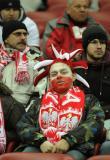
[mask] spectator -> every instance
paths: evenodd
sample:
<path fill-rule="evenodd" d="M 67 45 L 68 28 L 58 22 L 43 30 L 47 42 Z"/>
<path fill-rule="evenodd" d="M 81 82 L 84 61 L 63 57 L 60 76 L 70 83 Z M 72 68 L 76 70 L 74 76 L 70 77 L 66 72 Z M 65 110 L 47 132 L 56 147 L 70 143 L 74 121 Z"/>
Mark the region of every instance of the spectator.
<path fill-rule="evenodd" d="M 23 8 L 22 7 L 20 3 L 20 0 L 0 0 L 0 42 L 2 42 L 2 31 L 3 23 L 7 21 L 13 20 L 17 20 L 24 23 L 26 26 L 28 30 L 28 34 L 29 33 L 27 42 L 29 46 L 35 46 L 39 47 L 39 34 L 38 27 L 37 27 L 35 22 L 33 20 L 26 16 L 26 15 Z"/>
<path fill-rule="evenodd" d="M 49 61 L 51 63 L 48 70 L 49 74 L 49 87 L 47 93 L 43 96 L 42 100 L 34 104 L 28 112 L 28 113 L 24 115 L 17 125 L 17 130 L 22 142 L 25 146 L 23 152 L 34 152 L 39 151 L 43 152 L 66 153 L 71 155 L 77 160 L 85 160 L 89 154 L 89 156 L 93 154 L 95 139 L 96 135 L 103 126 L 104 117 L 104 113 L 97 99 L 92 95 L 85 95 L 83 91 L 79 87 L 72 85 L 76 78 L 76 74 L 73 66 L 81 67 L 86 67 L 84 61 L 82 65 L 79 61 L 79 63 L 72 62 L 71 60 L 62 59 L 60 54 L 60 59 L 57 53 L 57 59 Z M 42 62 L 43 66 L 46 62 Z M 64 54 L 68 57 L 69 54 Z M 55 49 L 56 48 L 52 49 L 56 52 Z M 35 68 L 39 68 L 37 65 Z"/>
<path fill-rule="evenodd" d="M 51 42 L 56 47 L 59 52 L 61 47 L 63 49 L 67 52 L 71 52 L 76 49 L 82 47 L 82 33 L 87 26 L 92 24 L 96 22 L 92 19 L 92 18 L 88 16 L 88 13 L 90 2 L 89 0 L 68 0 L 67 5 L 67 7 L 64 16 L 62 16 L 58 18 L 48 22 L 48 23 L 45 30 L 43 38 L 43 49 L 44 55 L 45 55 L 50 58 L 54 59 L 55 57 L 51 48 Z"/>
<path fill-rule="evenodd" d="M 19 141 L 19 137 L 17 137 L 16 128 L 16 124 L 21 117 L 25 112 L 25 110 L 22 104 L 18 102 L 11 96 L 12 92 L 10 89 L 1 82 L 0 83 L 0 123 L 1 121 L 0 126 L 0 154 L 1 154 L 6 151 L 6 146 L 8 146 L 8 143 L 11 141 L 15 141 L 13 140 Z M 5 127 L 4 125 L 5 123 Z"/>
<path fill-rule="evenodd" d="M 4 84 L 8 86 L 13 92 L 12 96 L 19 102 L 23 104 L 25 108 L 33 92 L 38 91 L 38 87 L 42 87 L 41 92 L 43 92 L 42 89 L 43 91 L 42 85 L 37 86 L 36 91 L 34 85 L 33 87 L 34 76 L 38 74 L 38 72 L 33 71 L 33 65 L 41 59 L 41 54 L 39 50 L 35 47 L 29 47 L 27 44 L 27 38 L 28 32 L 26 27 L 25 24 L 22 23 L 18 21 L 8 21 L 10 22 L 6 22 L 3 27 L 3 34 L 2 36 L 4 43 L 5 44 L 1 45 L 0 52 L 0 62 L 1 72 L 3 76 L 2 80 Z"/>
<path fill-rule="evenodd" d="M 85 75 L 85 79 L 89 82 L 90 86 L 90 92 L 96 96 L 100 101 L 102 105 L 105 112 L 108 118 L 109 117 L 110 119 L 110 112 L 108 113 L 110 105 L 110 100 L 109 96 L 110 90 L 110 75 L 109 77 L 110 71 L 110 51 L 109 51 L 107 43 L 108 43 L 108 39 L 106 31 L 98 24 L 90 26 L 84 31 L 82 39 L 83 41 L 83 46 L 85 53 L 86 54 L 82 54 L 82 58 L 87 60 L 88 64 L 88 70 L 84 73 Z M 82 70 L 81 72 L 83 73 Z M 86 91 L 86 88 L 85 89 Z"/>
<path fill-rule="evenodd" d="M 91 93 L 93 94 L 99 99 L 104 111 L 105 111 L 106 119 L 110 119 L 110 96 L 109 98 L 110 90 L 110 52 L 107 48 L 108 39 L 106 31 L 100 25 L 96 24 L 97 25 L 92 25 L 90 26 L 84 31 L 82 36 L 83 46 L 85 52 L 86 53 L 81 55 L 83 56 L 82 58 L 88 61 L 88 70 L 85 71 L 83 76 L 85 75 L 86 80 L 89 82 L 90 86 L 90 88 L 89 92 L 87 88 L 85 88 L 86 93 Z M 110 141 L 106 140 L 108 141 L 106 143 L 105 141 L 101 148 L 100 154 L 110 154 Z M 107 132 L 108 134 L 108 130 L 105 124 L 105 128 L 107 129 Z M 110 131 L 109 134 L 110 136 Z M 82 71 L 81 72 L 82 74 Z"/>

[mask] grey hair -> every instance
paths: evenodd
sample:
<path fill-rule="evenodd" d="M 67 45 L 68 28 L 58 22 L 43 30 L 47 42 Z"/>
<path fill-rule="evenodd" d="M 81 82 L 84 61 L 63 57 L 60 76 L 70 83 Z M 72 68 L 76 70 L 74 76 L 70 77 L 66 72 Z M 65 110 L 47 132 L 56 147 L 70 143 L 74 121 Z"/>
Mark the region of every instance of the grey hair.
<path fill-rule="evenodd" d="M 72 4 L 74 0 L 67 0 L 67 4 Z M 89 0 L 89 6 L 91 3 L 91 1 Z"/>

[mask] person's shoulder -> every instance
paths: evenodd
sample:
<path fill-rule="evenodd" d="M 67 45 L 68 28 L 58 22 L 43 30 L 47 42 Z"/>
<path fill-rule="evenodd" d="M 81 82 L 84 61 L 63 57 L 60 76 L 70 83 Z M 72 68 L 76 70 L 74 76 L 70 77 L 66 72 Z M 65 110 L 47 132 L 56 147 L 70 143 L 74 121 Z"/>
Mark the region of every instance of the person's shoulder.
<path fill-rule="evenodd" d="M 57 24 L 57 22 L 59 18 L 59 17 L 52 19 L 47 22 L 48 25 L 53 25 Z"/>
<path fill-rule="evenodd" d="M 65 23 L 65 22 L 64 18 L 65 20 L 64 16 L 60 15 L 62 16 L 59 16 L 53 19 L 49 20 L 47 24 L 53 26 L 55 26 L 60 25 Z"/>
<path fill-rule="evenodd" d="M 35 23 L 34 20 L 33 21 L 30 17 L 26 17 L 22 22 L 26 25 L 28 24 L 29 25 L 36 25 L 36 21 Z"/>
<path fill-rule="evenodd" d="M 92 94 L 86 94 L 85 99 L 86 107 L 90 109 L 95 108 L 96 110 L 96 107 L 99 111 L 101 107 L 101 106 L 100 102 L 97 97 Z"/>
<path fill-rule="evenodd" d="M 86 99 L 89 100 L 93 100 L 98 101 L 98 99 L 96 98 L 97 97 L 92 94 L 85 94 Z"/>

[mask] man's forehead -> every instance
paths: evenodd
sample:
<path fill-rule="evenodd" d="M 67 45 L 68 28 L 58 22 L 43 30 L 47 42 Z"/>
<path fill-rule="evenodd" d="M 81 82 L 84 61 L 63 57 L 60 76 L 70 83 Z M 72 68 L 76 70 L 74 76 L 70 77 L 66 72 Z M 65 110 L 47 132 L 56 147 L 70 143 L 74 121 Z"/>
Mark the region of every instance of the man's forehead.
<path fill-rule="evenodd" d="M 73 5 L 84 4 L 89 5 L 90 4 L 90 0 L 71 0 L 71 1 Z"/>
<path fill-rule="evenodd" d="M 106 43 L 106 41 L 104 39 L 100 38 L 95 38 L 90 41 L 91 42 L 95 42 L 93 41 L 98 42 L 102 41 Z"/>
<path fill-rule="evenodd" d="M 9 9 L 9 10 L 13 9 L 14 10 L 15 9 L 19 11 L 20 9 L 16 7 L 12 6 L 14 7 L 11 6 L 9 6 L 5 8 L 2 10 L 6 10 Z"/>
<path fill-rule="evenodd" d="M 69 69 L 70 68 L 67 64 L 59 62 L 54 64 L 53 64 L 50 69 L 50 72 L 57 71 L 63 69 Z"/>
<path fill-rule="evenodd" d="M 26 33 L 28 32 L 24 29 L 18 29 L 12 32 L 13 33 L 22 32 L 26 32 Z"/>

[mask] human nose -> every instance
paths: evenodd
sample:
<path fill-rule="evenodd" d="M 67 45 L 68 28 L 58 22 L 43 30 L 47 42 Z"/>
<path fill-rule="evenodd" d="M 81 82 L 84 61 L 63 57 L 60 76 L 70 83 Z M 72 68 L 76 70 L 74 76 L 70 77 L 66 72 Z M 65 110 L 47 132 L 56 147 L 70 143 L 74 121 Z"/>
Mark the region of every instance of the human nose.
<path fill-rule="evenodd" d="M 26 39 L 27 37 L 28 36 L 22 33 L 21 35 L 21 39 Z"/>
<path fill-rule="evenodd" d="M 81 12 L 85 12 L 86 8 L 83 6 L 81 6 L 80 9 Z"/>
<path fill-rule="evenodd" d="M 57 75 L 57 79 L 60 79 L 62 76 L 60 72 L 58 72 Z"/>
<path fill-rule="evenodd" d="M 14 14 L 14 10 L 12 9 L 10 9 L 9 12 L 10 15 L 13 15 Z"/>
<path fill-rule="evenodd" d="M 81 9 L 79 10 L 84 11 L 85 10 L 83 6 L 79 8 Z"/>
<path fill-rule="evenodd" d="M 103 47 L 102 46 L 100 42 L 97 42 L 97 47 L 99 48 Z"/>

